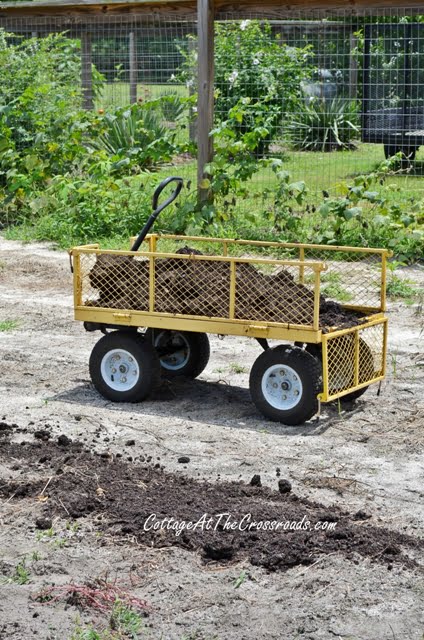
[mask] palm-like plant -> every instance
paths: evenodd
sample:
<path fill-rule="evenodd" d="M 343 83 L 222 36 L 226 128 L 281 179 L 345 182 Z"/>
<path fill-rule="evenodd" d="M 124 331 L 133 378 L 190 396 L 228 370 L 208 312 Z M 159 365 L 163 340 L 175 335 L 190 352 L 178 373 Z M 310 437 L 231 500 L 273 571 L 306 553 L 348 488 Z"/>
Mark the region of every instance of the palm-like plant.
<path fill-rule="evenodd" d="M 353 101 L 340 98 L 336 98 L 331 101 L 327 101 L 319 99 L 314 99 L 294 116 L 289 126 L 290 137 L 294 148 L 306 151 L 328 151 L 352 148 L 354 140 L 359 136 L 359 120 L 357 104 Z"/>
<path fill-rule="evenodd" d="M 94 150 L 104 150 L 116 160 L 117 168 L 130 165 L 136 165 L 143 168 L 150 168 L 156 164 L 170 160 L 175 151 L 174 139 L 176 134 L 162 123 L 160 111 L 153 106 L 135 104 L 125 108 L 121 108 L 112 113 L 106 113 L 102 121 L 102 130 L 97 136 L 89 141 L 87 146 Z"/>

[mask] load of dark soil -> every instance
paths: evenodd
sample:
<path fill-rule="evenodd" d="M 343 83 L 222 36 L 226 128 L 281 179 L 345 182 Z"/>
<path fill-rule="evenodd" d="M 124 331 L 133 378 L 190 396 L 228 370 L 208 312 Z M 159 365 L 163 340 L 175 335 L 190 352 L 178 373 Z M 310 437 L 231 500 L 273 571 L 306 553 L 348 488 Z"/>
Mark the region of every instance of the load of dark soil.
<path fill-rule="evenodd" d="M 111 535 L 127 534 L 143 544 L 158 547 L 176 546 L 202 554 L 205 562 L 248 559 L 251 563 L 272 570 L 284 570 L 297 565 L 310 565 L 323 555 L 335 552 L 353 560 L 356 554 L 391 567 L 394 563 L 409 567 L 418 566 L 412 555 L 424 548 L 424 541 L 368 524 L 368 515 L 361 512 L 352 514 L 300 498 L 291 492 L 282 493 L 265 487 L 238 482 L 213 484 L 166 472 L 161 468 L 126 462 L 111 456 L 93 454 L 75 442 L 65 449 L 50 441 L 18 444 L 3 441 L 0 447 L 0 461 L 14 460 L 14 468 L 20 465 L 29 479 L 11 480 L 0 477 L 0 496 L 11 502 L 38 496 L 43 489 L 48 501 L 39 504 L 38 518 L 50 519 L 60 516 L 66 519 L 102 515 L 93 519 L 93 526 Z M 265 530 L 261 524 L 276 521 L 294 523 L 287 529 Z M 202 522 L 206 523 L 191 529 L 183 528 L 177 536 L 175 528 L 184 522 Z M 324 521 L 337 524 L 333 530 L 314 530 L 316 523 Z M 249 526 L 244 530 L 226 525 L 241 522 Z M 155 529 L 152 523 L 164 521 L 162 528 Z"/>
<path fill-rule="evenodd" d="M 155 312 L 225 318 L 229 315 L 230 294 L 230 264 L 224 261 L 196 260 L 169 258 L 155 260 Z M 283 268 L 270 275 L 263 273 L 249 263 L 238 263 L 236 269 L 236 289 L 235 318 L 256 321 L 263 321 L 302 325 L 311 325 L 313 321 L 314 293 L 306 286 L 295 282 L 293 275 Z M 149 311 L 149 261 L 145 259 L 135 259 L 131 256 L 120 256 L 100 254 L 89 274 L 90 285 L 99 292 L 98 299 L 88 304 L 101 307 L 145 311 Z M 356 312 L 343 309 L 340 305 L 321 296 L 320 303 L 320 327 L 348 327 L 358 325 L 363 317 Z M 176 253 L 202 255 L 187 246 Z"/>

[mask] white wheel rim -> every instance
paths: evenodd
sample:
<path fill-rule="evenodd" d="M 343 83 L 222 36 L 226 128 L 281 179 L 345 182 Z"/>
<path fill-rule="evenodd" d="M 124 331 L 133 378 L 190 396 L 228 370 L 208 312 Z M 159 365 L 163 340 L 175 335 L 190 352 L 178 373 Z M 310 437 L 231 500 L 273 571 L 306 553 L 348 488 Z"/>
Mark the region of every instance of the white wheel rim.
<path fill-rule="evenodd" d="M 171 371 L 178 371 L 187 365 L 190 357 L 190 348 L 189 343 L 183 334 L 178 332 L 171 332 L 171 337 L 168 332 L 162 331 L 156 335 L 154 342 L 155 349 L 171 345 L 177 349 L 171 354 L 163 356 L 160 359 L 161 366 L 165 369 Z"/>
<path fill-rule="evenodd" d="M 137 361 L 131 353 L 122 349 L 115 349 L 106 353 L 102 359 L 101 364 L 101 375 L 105 383 L 112 389 L 118 391 L 128 391 L 136 385 L 140 377 L 140 369 Z"/>
<path fill-rule="evenodd" d="M 278 364 L 270 367 L 263 373 L 261 387 L 262 393 L 266 401 L 274 408 L 281 410 L 289 410 L 294 408 L 300 402 L 303 391 L 303 386 L 298 374 L 294 369 L 286 365 Z"/>

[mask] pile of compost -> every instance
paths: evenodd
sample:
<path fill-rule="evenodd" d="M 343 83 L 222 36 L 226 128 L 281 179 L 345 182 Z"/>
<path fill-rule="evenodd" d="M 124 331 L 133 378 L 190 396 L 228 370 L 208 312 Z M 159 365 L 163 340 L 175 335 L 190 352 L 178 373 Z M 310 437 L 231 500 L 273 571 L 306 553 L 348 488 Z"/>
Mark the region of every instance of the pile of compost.
<path fill-rule="evenodd" d="M 212 317 L 228 317 L 230 301 L 230 265 L 227 261 L 195 260 L 172 258 L 156 258 L 155 263 L 155 312 Z M 304 285 L 297 283 L 290 272 L 280 267 L 272 274 L 264 274 L 251 264 L 241 262 L 236 265 L 236 287 L 235 318 L 240 319 L 303 325 L 309 325 L 313 323 L 314 293 Z M 117 255 L 100 254 L 89 274 L 90 284 L 99 294 L 97 300 L 87 303 L 97 307 L 149 311 L 149 260 Z M 320 327 L 350 327 L 359 324 L 364 315 L 343 308 L 337 303 L 320 296 Z M 176 252 L 182 254 L 200 254 L 194 250 L 186 247 Z"/>
<path fill-rule="evenodd" d="M 336 505 L 329 507 L 294 494 L 291 490 L 283 492 L 281 482 L 273 488 L 260 486 L 260 482 L 208 482 L 165 471 L 159 463 L 127 462 L 110 454 L 94 454 L 62 434 L 55 443 L 49 436 L 49 431 L 43 431 L 43 441 L 13 443 L 9 439 L 18 426 L 14 425 L 9 428 L 0 449 L 0 462 L 13 461 L 15 470 L 23 470 L 14 479 L 0 474 L 0 499 L 11 503 L 18 511 L 22 500 L 37 505 L 36 527 L 45 528 L 55 519 L 87 519 L 94 531 L 110 539 L 127 537 L 146 547 L 161 548 L 178 547 L 195 553 L 206 562 L 247 562 L 271 571 L 285 571 L 296 566 L 309 566 L 331 553 L 350 559 L 361 557 L 374 563 L 420 570 L 418 562 L 424 548 L 424 540 L 367 523 L 370 515 L 361 510 L 355 513 L 346 512 Z M 175 523 L 199 523 L 198 527 L 176 529 Z M 269 525 L 278 521 L 289 523 L 287 527 L 274 529 Z M 45 502 L 37 500 L 46 488 L 47 477 L 49 481 Z M 316 528 L 318 523 L 332 523 L 332 528 Z M 202 526 L 202 518 L 211 519 L 212 525 Z M 228 527 L 227 516 L 230 523 L 244 523 L 244 526 Z M 163 528 L 154 528 L 153 521 L 164 522 Z"/>

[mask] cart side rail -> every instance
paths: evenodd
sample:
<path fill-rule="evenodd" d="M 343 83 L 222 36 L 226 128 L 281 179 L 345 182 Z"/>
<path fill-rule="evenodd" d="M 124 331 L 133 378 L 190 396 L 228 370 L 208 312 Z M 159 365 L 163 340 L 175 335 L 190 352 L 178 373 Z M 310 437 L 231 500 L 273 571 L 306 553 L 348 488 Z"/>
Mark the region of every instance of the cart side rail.
<path fill-rule="evenodd" d="M 391 256 L 391 252 L 383 248 L 355 247 L 298 243 L 268 242 L 222 238 L 209 238 L 194 236 L 182 236 L 167 234 L 150 234 L 145 240 L 150 251 L 173 251 L 187 245 L 204 253 L 224 256 L 261 255 L 289 260 L 325 262 L 327 268 L 322 280 L 321 293 L 326 297 L 332 299 L 346 307 L 360 309 L 369 314 L 386 310 L 386 280 L 387 258 Z M 308 284 L 307 274 L 301 266 L 298 272 L 298 282 Z"/>
<path fill-rule="evenodd" d="M 322 335 L 323 390 L 319 398 L 324 402 L 331 401 L 359 390 L 384 379 L 386 371 L 387 343 L 387 318 L 380 318 L 355 327 Z"/>
<path fill-rule="evenodd" d="M 325 265 L 319 261 L 304 261 L 263 257 L 219 256 L 168 253 L 155 251 L 140 252 L 104 250 L 91 246 L 74 247 L 71 252 L 74 263 L 74 300 L 76 309 L 107 309 L 125 313 L 135 311 L 153 314 L 169 314 L 187 317 L 212 318 L 233 322 L 242 321 L 307 328 L 315 332 L 319 330 L 320 281 Z M 302 271 L 304 279 L 303 285 L 299 282 Z"/>

